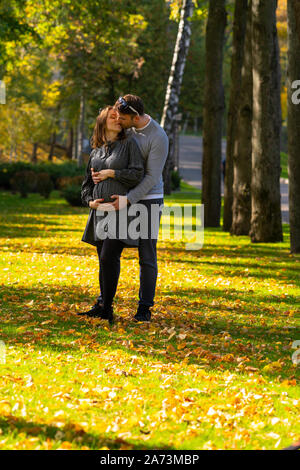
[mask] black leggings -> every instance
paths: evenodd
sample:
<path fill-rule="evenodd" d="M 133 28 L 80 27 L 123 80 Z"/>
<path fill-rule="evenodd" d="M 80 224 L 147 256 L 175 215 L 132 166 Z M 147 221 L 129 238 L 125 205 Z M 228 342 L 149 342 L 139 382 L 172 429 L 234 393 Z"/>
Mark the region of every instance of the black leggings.
<path fill-rule="evenodd" d="M 104 306 L 104 308 L 108 308 L 112 306 L 113 300 L 116 293 L 120 272 L 120 259 L 125 243 L 117 239 L 111 239 L 107 238 L 97 243 L 97 250 L 99 261 L 99 281 L 101 294 Z"/>

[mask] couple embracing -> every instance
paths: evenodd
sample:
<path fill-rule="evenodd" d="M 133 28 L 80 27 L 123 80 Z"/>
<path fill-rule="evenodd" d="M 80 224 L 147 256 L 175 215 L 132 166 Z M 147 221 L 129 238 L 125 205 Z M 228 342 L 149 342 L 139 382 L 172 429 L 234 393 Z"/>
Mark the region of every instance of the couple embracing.
<path fill-rule="evenodd" d="M 116 293 L 120 272 L 120 259 L 124 247 L 137 247 L 139 255 L 140 275 L 139 302 L 134 321 L 150 321 L 151 317 L 150 307 L 154 306 L 154 300 L 157 276 L 157 257 L 156 248 L 161 214 L 161 210 L 152 210 L 154 205 L 163 206 L 164 199 L 162 174 L 168 153 L 168 137 L 162 128 L 155 120 L 145 113 L 142 100 L 137 96 L 128 94 L 118 99 L 114 106 L 108 106 L 101 110 L 97 117 L 91 142 L 92 149 L 81 191 L 82 203 L 91 208 L 82 241 L 96 246 L 99 262 L 99 276 L 100 294 L 94 306 L 88 312 L 81 312 L 77 314 L 105 319 L 113 323 L 113 301 Z M 124 235 L 122 214 L 130 212 L 130 206 L 142 205 L 146 214 L 147 236 L 132 237 L 128 232 Z M 110 210 L 115 213 L 116 230 L 110 230 L 102 223 Z M 125 220 L 132 220 L 132 215 Z"/>

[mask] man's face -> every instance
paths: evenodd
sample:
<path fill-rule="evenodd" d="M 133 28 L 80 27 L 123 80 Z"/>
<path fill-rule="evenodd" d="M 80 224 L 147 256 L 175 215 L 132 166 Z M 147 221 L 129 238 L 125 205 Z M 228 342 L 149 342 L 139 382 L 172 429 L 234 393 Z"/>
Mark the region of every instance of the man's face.
<path fill-rule="evenodd" d="M 123 127 L 121 128 L 127 129 L 133 127 L 135 127 L 135 123 L 136 117 L 134 116 L 133 115 L 120 113 L 119 111 L 116 111 L 117 115 L 117 122 Z"/>

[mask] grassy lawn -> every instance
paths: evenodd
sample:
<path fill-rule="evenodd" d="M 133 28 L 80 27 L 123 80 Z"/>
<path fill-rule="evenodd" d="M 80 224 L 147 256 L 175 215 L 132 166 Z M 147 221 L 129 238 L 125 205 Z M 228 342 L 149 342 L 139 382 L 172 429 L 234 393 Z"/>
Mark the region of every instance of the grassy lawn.
<path fill-rule="evenodd" d="M 1 208 L 0 268 L 1 274 L 1 340 L 5 343 L 0 358 L 0 449 L 282 449 L 300 437 L 299 367 L 292 363 L 292 341 L 300 340 L 299 321 L 299 256 L 290 255 L 288 226 L 284 224 L 284 242 L 275 244 L 250 244 L 248 237 L 233 237 L 217 229 L 206 229 L 204 247 L 197 251 L 186 251 L 183 241 L 161 240 L 158 244 L 159 275 L 152 324 L 133 324 L 132 319 L 137 306 L 139 269 L 136 249 L 124 249 L 118 292 L 115 303 L 116 323 L 110 328 L 105 321 L 77 317 L 74 312 L 90 307 L 98 294 L 98 268 L 95 248 L 80 241 L 87 220 L 88 208 L 71 208 L 55 191 L 48 201 L 33 193 L 27 199 L 1 191 Z M 185 192 L 166 197 L 166 203 L 199 203 L 199 192 L 184 185 Z"/>

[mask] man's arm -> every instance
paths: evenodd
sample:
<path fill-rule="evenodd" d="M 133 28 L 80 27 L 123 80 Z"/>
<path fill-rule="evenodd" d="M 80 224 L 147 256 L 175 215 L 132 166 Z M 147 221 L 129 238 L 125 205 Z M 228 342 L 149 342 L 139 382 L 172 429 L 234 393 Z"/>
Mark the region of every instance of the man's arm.
<path fill-rule="evenodd" d="M 144 176 L 144 163 L 141 151 L 136 141 L 132 137 L 128 142 L 128 148 L 129 160 L 127 168 L 123 169 L 118 169 L 114 170 L 115 174 L 114 179 L 120 182 L 125 185 L 128 190 L 131 188 L 136 187 L 142 180 Z"/>
<path fill-rule="evenodd" d="M 166 134 L 161 134 L 153 143 L 147 159 L 145 176 L 141 182 L 134 188 L 129 191 L 127 195 L 127 198 L 130 204 L 134 204 L 144 197 L 149 192 L 151 188 L 157 184 L 162 174 L 163 170 L 168 154 L 169 143 L 168 138 Z"/>

